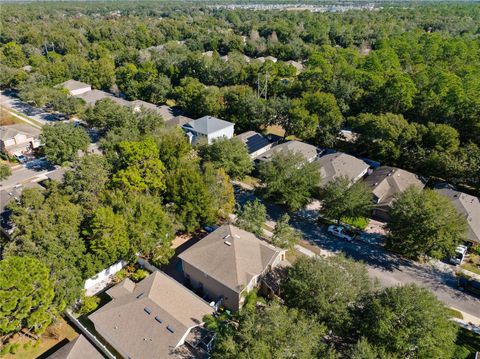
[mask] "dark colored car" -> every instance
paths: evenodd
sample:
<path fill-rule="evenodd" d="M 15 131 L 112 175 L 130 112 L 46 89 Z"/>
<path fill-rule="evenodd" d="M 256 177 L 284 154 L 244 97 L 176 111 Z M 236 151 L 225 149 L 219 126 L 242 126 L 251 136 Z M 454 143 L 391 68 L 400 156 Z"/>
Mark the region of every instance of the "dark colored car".
<path fill-rule="evenodd" d="M 480 281 L 474 279 L 461 276 L 458 280 L 458 287 L 468 292 L 477 296 L 480 296 Z"/>

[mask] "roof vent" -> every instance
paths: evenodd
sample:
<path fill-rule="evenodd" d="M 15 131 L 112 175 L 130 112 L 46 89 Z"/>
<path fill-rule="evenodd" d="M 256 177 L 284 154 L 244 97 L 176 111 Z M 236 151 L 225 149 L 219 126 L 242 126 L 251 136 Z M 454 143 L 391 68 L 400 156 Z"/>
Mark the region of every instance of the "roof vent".
<path fill-rule="evenodd" d="M 229 246 L 233 245 L 230 243 L 232 242 L 226 241 L 224 241 L 224 245 L 225 244 Z"/>
<path fill-rule="evenodd" d="M 162 323 L 162 321 L 160 317 L 158 316 L 156 316 L 155 319 L 157 322 Z"/>
<path fill-rule="evenodd" d="M 172 333 L 174 333 L 175 332 L 173 328 L 169 326 L 167 326 L 166 329 Z"/>
<path fill-rule="evenodd" d="M 144 293 L 143 292 L 138 295 L 137 296 L 136 298 L 139 299 L 143 297 Z"/>
<path fill-rule="evenodd" d="M 144 310 L 146 313 L 150 315 L 151 313 L 151 309 L 147 307 L 145 307 Z"/>
<path fill-rule="evenodd" d="M 230 234 L 227 234 L 224 238 L 225 240 L 229 238 L 230 238 Z"/>

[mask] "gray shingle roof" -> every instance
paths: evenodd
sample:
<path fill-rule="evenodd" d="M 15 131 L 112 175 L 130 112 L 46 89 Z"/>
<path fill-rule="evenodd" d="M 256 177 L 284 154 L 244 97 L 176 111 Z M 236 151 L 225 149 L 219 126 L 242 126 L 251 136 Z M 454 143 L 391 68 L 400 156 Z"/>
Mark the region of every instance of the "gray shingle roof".
<path fill-rule="evenodd" d="M 233 123 L 223 120 L 217 118 L 212 116 L 205 116 L 195 120 L 194 120 L 183 126 L 186 130 L 190 129 L 197 133 L 206 135 L 211 134 L 234 125 Z"/>
<path fill-rule="evenodd" d="M 480 243 L 480 202 L 478 197 L 475 197 L 459 191 L 457 191 L 452 188 L 448 186 L 444 186 L 436 189 L 439 193 L 449 198 L 454 205 L 461 214 L 465 216 L 468 226 L 468 240 L 475 242 Z"/>
<path fill-rule="evenodd" d="M 240 293 L 252 278 L 263 273 L 272 262 L 283 250 L 273 246 L 261 240 L 251 233 L 230 224 L 222 226 L 179 255 L 180 259 L 196 268 L 215 280 L 236 292 Z"/>
<path fill-rule="evenodd" d="M 93 359 L 103 359 L 104 357 L 83 335 L 79 335 L 77 338 L 71 341 L 46 358 L 49 359 L 86 359 L 84 358 Z"/>
<path fill-rule="evenodd" d="M 353 156 L 340 152 L 329 154 L 323 156 L 318 159 L 320 165 L 321 181 L 321 185 L 323 186 L 337 178 L 342 176 L 354 180 L 363 173 L 367 171 L 369 167 L 365 162 Z"/>
<path fill-rule="evenodd" d="M 319 151 L 315 146 L 302 142 L 295 140 L 285 142 L 273 147 L 257 158 L 259 160 L 264 161 L 268 161 L 276 153 L 284 151 L 288 151 L 301 154 L 305 159 L 306 161 L 310 161 L 314 160 L 317 156 Z"/>
<path fill-rule="evenodd" d="M 37 137 L 41 134 L 41 130 L 31 126 L 27 124 L 14 124 L 10 125 L 0 125 L 0 140 L 4 141 L 12 138 L 18 134 L 23 134 L 29 137 Z"/>
<path fill-rule="evenodd" d="M 61 87 L 62 87 L 68 90 L 69 91 L 73 91 L 90 87 L 90 85 L 86 83 L 71 79 L 64 82 L 59 85 L 56 86 Z"/>
<path fill-rule="evenodd" d="M 169 358 L 172 352 L 191 328 L 202 324 L 204 315 L 213 314 L 213 309 L 202 299 L 162 272 L 157 271 L 135 285 L 128 279 L 121 284 L 122 289 L 114 292 L 114 299 L 89 316 L 98 331 L 106 336 L 113 347 L 132 358 Z"/>
<path fill-rule="evenodd" d="M 371 188 L 373 194 L 378 201 L 378 205 L 385 205 L 389 206 L 393 202 L 395 195 L 403 192 L 408 188 L 412 186 L 421 189 L 424 187 L 423 179 L 413 173 L 398 168 L 386 166 L 382 166 L 374 170 L 372 174 L 365 179 L 365 182 L 369 188 Z"/>

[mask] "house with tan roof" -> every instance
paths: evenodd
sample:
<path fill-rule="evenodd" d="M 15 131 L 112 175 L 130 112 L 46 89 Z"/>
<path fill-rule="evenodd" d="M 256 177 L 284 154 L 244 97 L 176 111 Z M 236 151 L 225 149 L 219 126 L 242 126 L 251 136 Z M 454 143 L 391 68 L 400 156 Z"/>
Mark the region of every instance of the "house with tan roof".
<path fill-rule="evenodd" d="M 124 357 L 133 359 L 154 358 L 175 358 L 183 345 L 188 345 L 188 338 L 193 329 L 202 327 L 204 316 L 213 313 L 214 309 L 206 302 L 176 281 L 160 271 L 156 271 L 138 283 L 134 283 L 128 278 L 106 292 L 113 300 L 88 316 L 94 325 L 97 332 Z"/>
<path fill-rule="evenodd" d="M 398 168 L 386 166 L 381 166 L 373 171 L 369 176 L 365 178 L 365 182 L 372 192 L 375 204 L 372 212 L 372 216 L 381 220 L 386 221 L 390 220 L 389 211 L 391 206 L 396 196 L 402 193 L 409 188 L 412 187 L 423 189 L 425 185 L 423 178 L 420 177 L 413 173 Z"/>
<path fill-rule="evenodd" d="M 276 247 L 258 238 L 253 234 L 230 224 L 220 227 L 183 252 L 179 256 L 186 281 L 194 288 L 202 292 L 216 302 L 220 299 L 225 307 L 237 311 L 242 307 L 245 295 L 257 286 L 261 275 L 281 264 L 285 259 L 285 250 Z"/>
<path fill-rule="evenodd" d="M 31 150 L 40 146 L 40 138 L 41 130 L 26 124 L 16 123 L 18 124 L 6 125 L 0 126 L 0 151 L 12 156 L 18 156 L 30 152 Z"/>
<path fill-rule="evenodd" d="M 442 195 L 447 197 L 457 209 L 459 213 L 463 215 L 467 221 L 468 231 L 466 240 L 475 244 L 480 243 L 480 202 L 479 198 L 456 190 L 451 185 L 442 185 L 435 188 Z"/>
<path fill-rule="evenodd" d="M 294 140 L 284 142 L 273 147 L 267 151 L 260 155 L 256 157 L 256 160 L 261 161 L 269 161 L 275 154 L 280 152 L 287 151 L 294 153 L 301 154 L 305 158 L 306 162 L 311 162 L 315 160 L 318 156 L 320 152 L 318 148 L 312 145 L 300 141 Z"/>
<path fill-rule="evenodd" d="M 321 180 L 321 186 L 324 186 L 339 177 L 345 177 L 354 182 L 356 182 L 366 175 L 370 166 L 363 161 L 353 156 L 340 152 L 328 154 L 321 157 L 317 160 L 320 166 Z"/>
<path fill-rule="evenodd" d="M 47 357 L 47 359 L 86 359 L 84 358 L 93 359 L 102 359 L 106 358 L 82 335 L 79 335 L 78 337 L 71 341 L 66 344 L 52 354 Z"/>

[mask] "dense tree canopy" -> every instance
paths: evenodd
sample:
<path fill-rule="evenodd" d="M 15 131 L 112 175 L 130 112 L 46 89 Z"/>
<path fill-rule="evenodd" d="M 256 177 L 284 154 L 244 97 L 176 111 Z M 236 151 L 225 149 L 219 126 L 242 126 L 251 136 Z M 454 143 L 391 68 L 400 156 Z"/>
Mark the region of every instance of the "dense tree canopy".
<path fill-rule="evenodd" d="M 61 164 L 68 161 L 72 161 L 76 159 L 79 151 L 85 151 L 90 142 L 90 138 L 84 129 L 80 127 L 74 127 L 73 125 L 60 123 L 59 124 L 44 126 L 42 130 L 41 139 L 44 145 L 43 150 L 48 160 L 55 164 Z"/>
<path fill-rule="evenodd" d="M 213 144 L 204 146 L 201 148 L 200 153 L 204 160 L 212 162 L 215 167 L 224 169 L 229 176 L 235 179 L 241 179 L 250 173 L 253 168 L 253 163 L 250 157 L 247 149 L 244 143 L 240 139 L 236 138 L 228 139 L 224 138 L 213 141 Z"/>
<path fill-rule="evenodd" d="M 3 337 L 18 332 L 23 329 L 39 334 L 43 332 L 57 313 L 53 301 L 54 296 L 53 281 L 50 275 L 48 267 L 38 260 L 26 256 L 24 257 L 12 256 L 0 261 L 0 342 L 3 342 Z"/>
<path fill-rule="evenodd" d="M 337 331 L 347 330 L 352 318 L 351 310 L 355 307 L 356 303 L 372 289 L 372 284 L 368 276 L 366 267 L 359 263 L 347 258 L 339 257 L 323 258 L 319 257 L 307 258 L 302 256 L 293 266 L 288 269 L 288 275 L 282 290 L 282 296 L 288 306 L 302 309 L 311 315 L 316 315 L 318 319 Z"/>
<path fill-rule="evenodd" d="M 320 183 L 320 171 L 317 162 L 306 163 L 304 158 L 301 154 L 288 151 L 283 151 L 275 154 L 267 161 L 260 164 L 259 169 L 259 176 L 265 185 L 260 191 L 266 198 L 285 206 L 292 210 L 297 210 L 308 204 L 313 196 L 317 193 Z"/>
<path fill-rule="evenodd" d="M 338 224 L 343 217 L 358 218 L 368 216 L 368 215 L 373 203 L 373 198 L 370 189 L 361 181 L 353 183 L 346 177 L 338 177 L 323 187 L 321 191 L 322 206 L 321 211 L 322 215 L 329 219 L 336 220 Z"/>
<path fill-rule="evenodd" d="M 362 313 L 359 317 L 361 331 L 369 340 L 388 354 L 400 357 L 408 357 L 423 358 L 434 357 L 451 358 L 455 349 L 455 341 L 457 330 L 456 325 L 449 320 L 448 310 L 428 290 L 412 285 L 408 285 L 401 287 L 388 288 L 366 300 Z"/>
<path fill-rule="evenodd" d="M 387 238 L 387 246 L 395 251 L 399 252 L 406 256 L 415 258 L 427 255 L 436 258 L 442 258 L 453 253 L 457 245 L 466 238 L 466 220 L 457 210 L 448 198 L 431 189 L 421 190 L 411 187 L 397 197 L 390 211 L 391 221 L 386 225 L 390 232 Z"/>
<path fill-rule="evenodd" d="M 265 205 L 261 203 L 257 198 L 253 201 L 249 201 L 243 204 L 243 205 L 238 211 L 236 224 L 241 228 L 245 230 L 256 234 L 263 237 L 263 226 L 266 220 L 266 209 Z"/>

